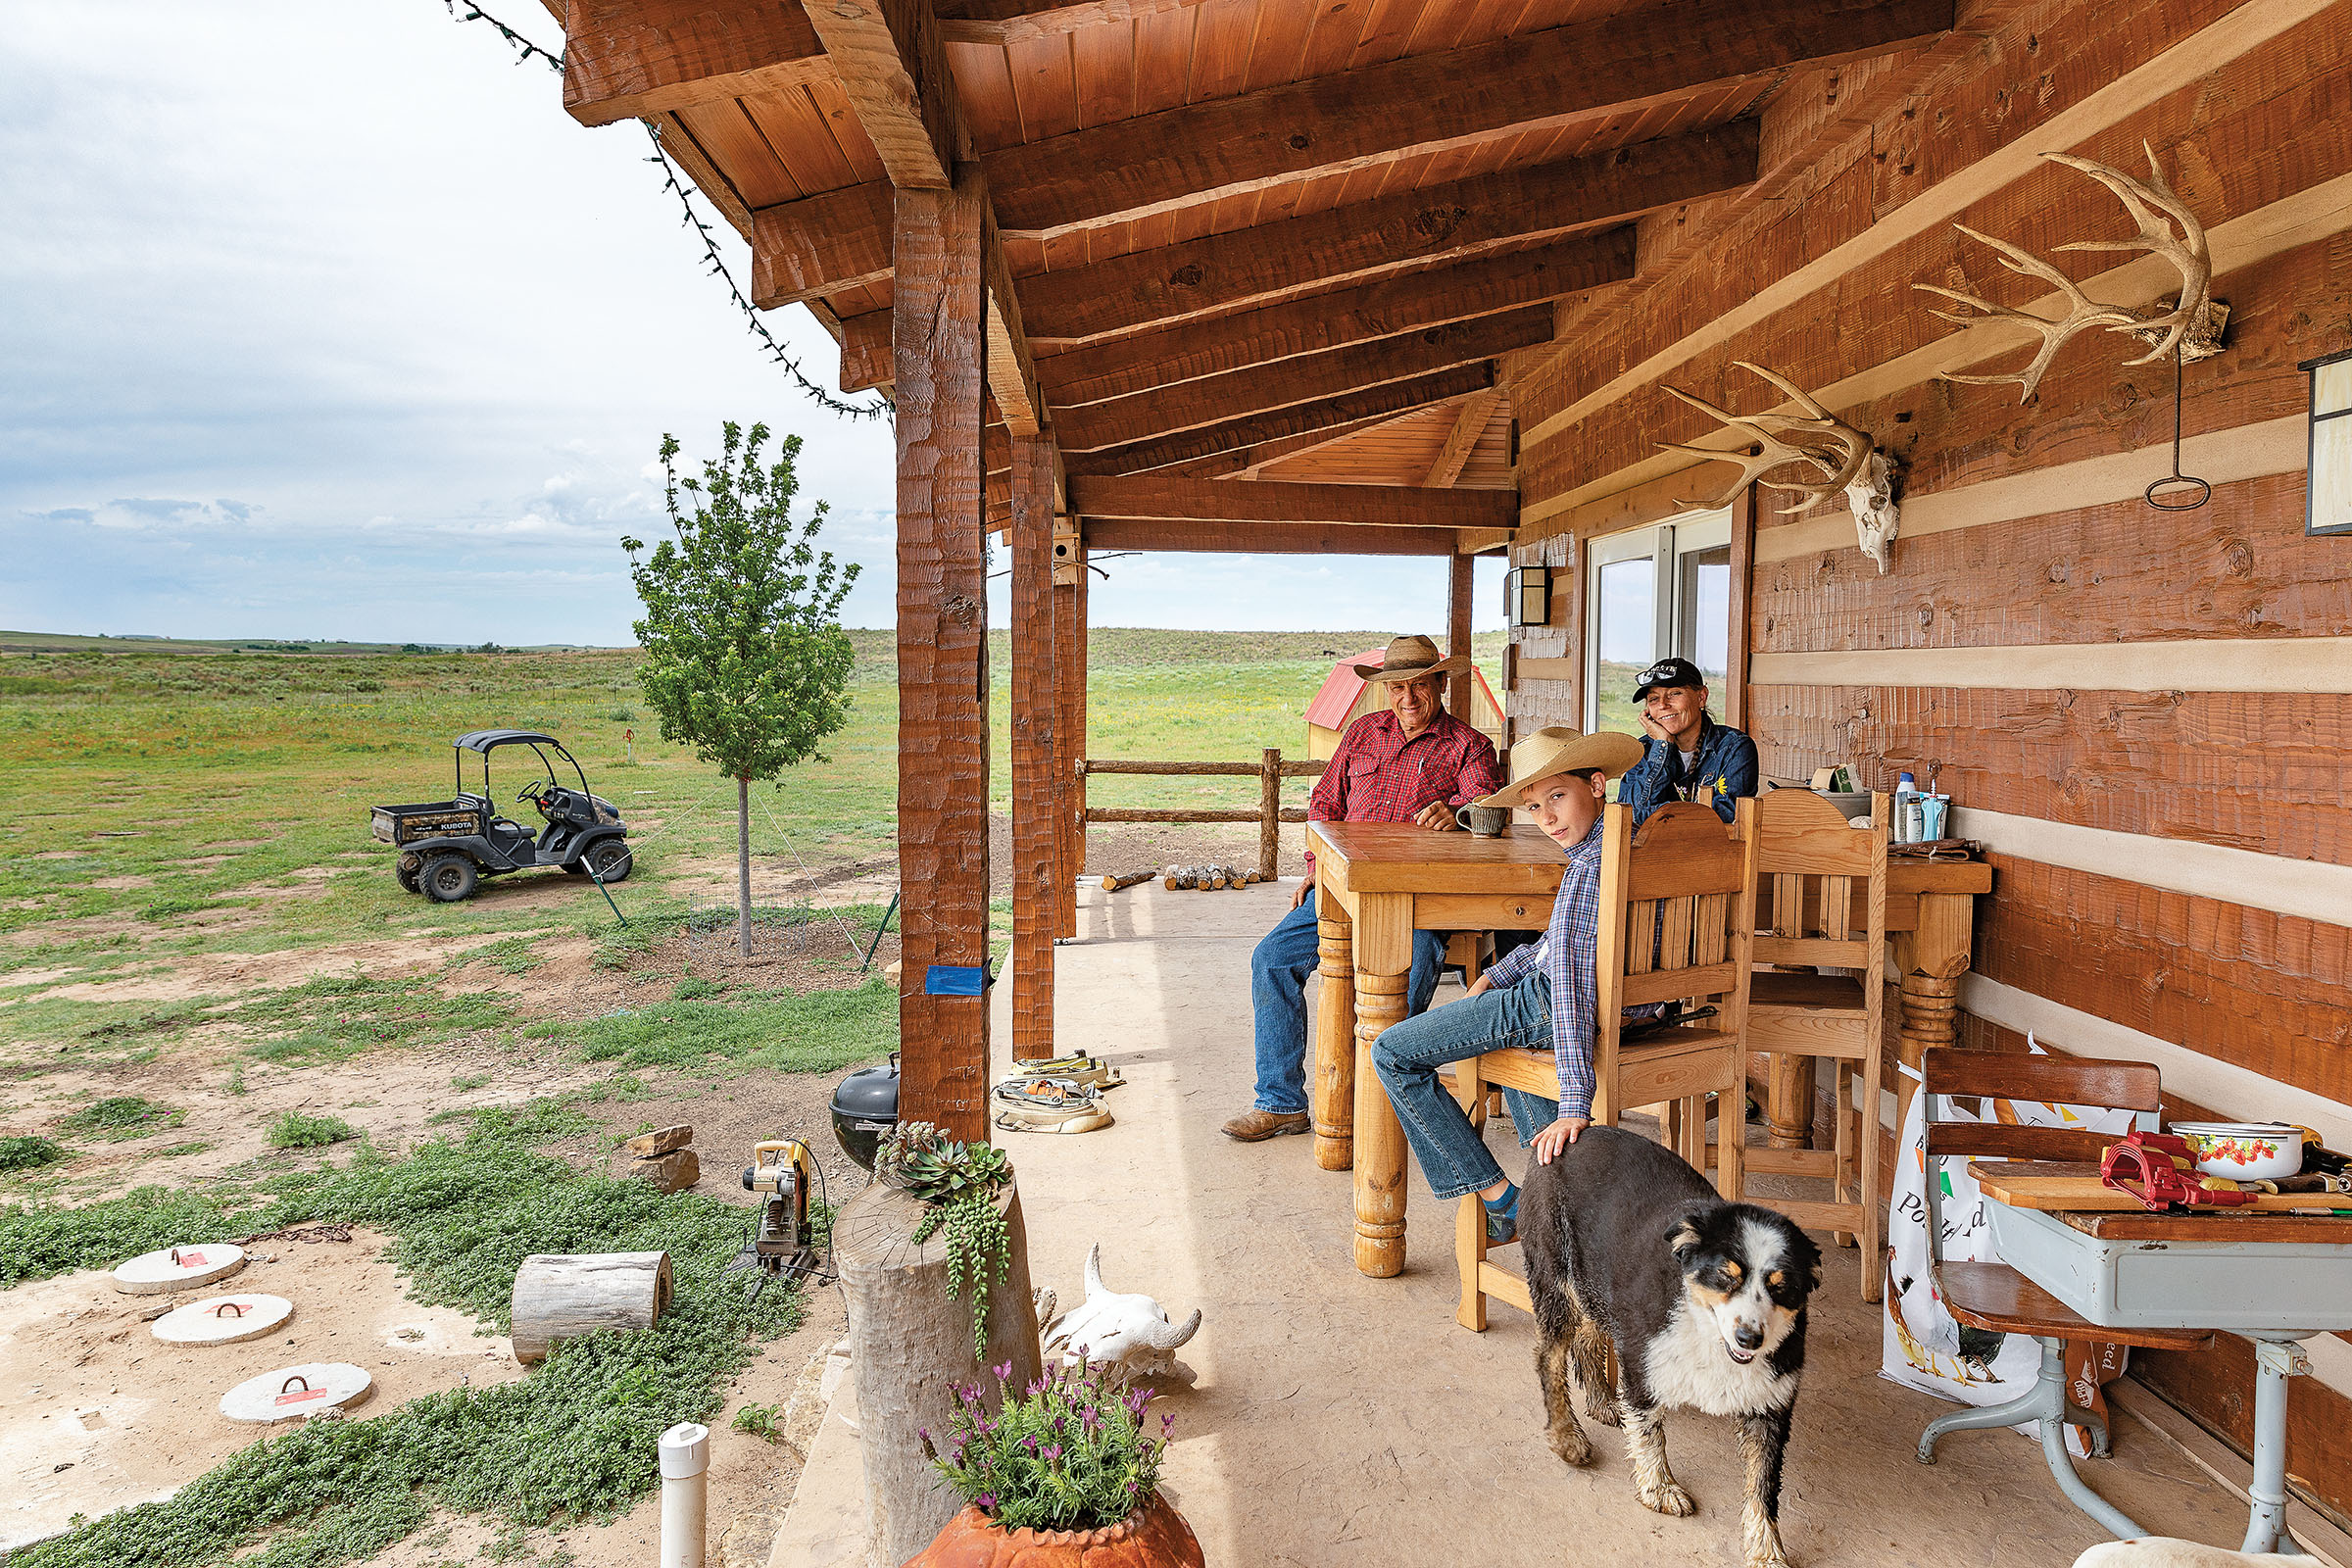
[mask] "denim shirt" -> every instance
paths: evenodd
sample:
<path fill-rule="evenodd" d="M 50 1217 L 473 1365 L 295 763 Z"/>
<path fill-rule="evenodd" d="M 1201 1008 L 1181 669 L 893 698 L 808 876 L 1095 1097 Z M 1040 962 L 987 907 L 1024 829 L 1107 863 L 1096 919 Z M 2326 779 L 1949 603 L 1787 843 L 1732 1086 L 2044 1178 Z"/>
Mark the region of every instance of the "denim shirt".
<path fill-rule="evenodd" d="M 1714 808 L 1726 823 L 1735 819 L 1734 798 L 1753 797 L 1758 791 L 1758 759 L 1754 743 L 1742 731 L 1702 719 L 1693 779 L 1680 779 L 1681 760 L 1672 744 L 1655 738 L 1645 738 L 1646 757 L 1620 778 L 1617 800 L 1630 806 L 1637 825 L 1664 805 L 1690 798 L 1690 791 L 1700 785 L 1714 789 Z"/>

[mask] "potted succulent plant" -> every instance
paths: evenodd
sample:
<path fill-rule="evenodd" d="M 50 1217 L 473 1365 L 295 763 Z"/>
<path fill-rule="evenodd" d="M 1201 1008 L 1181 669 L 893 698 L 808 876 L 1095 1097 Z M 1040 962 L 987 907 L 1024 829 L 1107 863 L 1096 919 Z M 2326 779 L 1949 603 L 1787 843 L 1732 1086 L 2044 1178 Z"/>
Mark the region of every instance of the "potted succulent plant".
<path fill-rule="evenodd" d="M 1203 1568 L 1201 1549 L 1189 1527 L 1158 1491 L 1158 1471 L 1174 1417 L 1149 1420 L 1150 1390 L 1119 1388 L 1104 1369 L 1064 1366 L 1014 1396 L 1008 1364 L 993 1369 L 1004 1396 L 1001 1409 L 992 1414 L 977 1385 L 959 1386 L 950 1430 L 939 1440 L 925 1432 L 922 1442 L 937 1470 L 967 1504 L 906 1568 L 984 1568 L 1017 1562 L 1024 1568 Z"/>

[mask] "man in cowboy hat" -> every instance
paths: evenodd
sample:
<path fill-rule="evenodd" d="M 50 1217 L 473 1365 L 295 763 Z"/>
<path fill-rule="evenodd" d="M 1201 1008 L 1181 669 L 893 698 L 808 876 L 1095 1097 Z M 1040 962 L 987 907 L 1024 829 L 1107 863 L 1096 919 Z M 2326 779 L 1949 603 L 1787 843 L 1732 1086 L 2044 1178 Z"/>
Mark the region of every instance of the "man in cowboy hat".
<path fill-rule="evenodd" d="M 1565 852 L 1568 864 L 1544 938 L 1501 956 L 1470 989 L 1464 1000 L 1383 1030 L 1371 1055 L 1424 1174 L 1442 1200 L 1477 1192 L 1486 1205 L 1489 1242 L 1496 1246 L 1515 1237 L 1517 1188 L 1507 1180 L 1453 1097 L 1436 1082 L 1439 1066 L 1503 1048 L 1552 1048 L 1560 1089 L 1557 1102 L 1510 1090 L 1505 1097 L 1522 1142 L 1545 1164 L 1590 1124 L 1597 1001 L 1595 966 L 1605 786 L 1642 760 L 1644 745 L 1631 735 L 1544 727 L 1512 747 L 1509 782 L 1483 805 L 1517 807 Z M 1630 1017 L 1655 1014 L 1655 1006 L 1627 1010 Z"/>
<path fill-rule="evenodd" d="M 1356 675 L 1381 687 L 1387 708 L 1367 712 L 1350 725 L 1309 797 L 1309 820 L 1415 822 L 1433 831 L 1455 830 L 1454 809 L 1494 790 L 1499 780 L 1494 746 L 1478 730 L 1443 710 L 1445 679 L 1469 665 L 1466 653 L 1443 659 L 1431 639 L 1415 635 L 1393 638 L 1379 665 L 1353 665 Z M 1307 1032 L 1302 986 L 1319 961 L 1313 856 L 1291 910 L 1257 945 L 1251 959 L 1256 1075 L 1253 1106 L 1222 1127 L 1227 1136 L 1246 1143 L 1309 1131 L 1303 1065 Z M 1416 932 L 1407 996 L 1408 1015 L 1422 1012 L 1435 989 L 1445 945 L 1442 932 Z"/>

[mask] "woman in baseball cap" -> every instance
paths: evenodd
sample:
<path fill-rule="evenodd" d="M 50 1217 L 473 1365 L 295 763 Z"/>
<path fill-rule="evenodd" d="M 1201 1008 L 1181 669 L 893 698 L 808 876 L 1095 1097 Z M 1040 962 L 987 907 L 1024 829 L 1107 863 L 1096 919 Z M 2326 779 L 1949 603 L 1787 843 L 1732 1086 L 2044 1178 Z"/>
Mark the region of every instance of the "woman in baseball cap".
<path fill-rule="evenodd" d="M 1711 789 L 1717 812 L 1728 822 L 1734 818 L 1733 800 L 1758 793 L 1758 760 L 1754 742 L 1740 730 L 1716 722 L 1707 709 L 1708 691 L 1703 674 L 1691 661 L 1672 656 L 1653 662 L 1637 677 L 1635 700 L 1641 710 L 1647 755 L 1620 781 L 1618 799 L 1632 807 L 1637 825 L 1665 803 L 1692 800 L 1700 788 Z"/>

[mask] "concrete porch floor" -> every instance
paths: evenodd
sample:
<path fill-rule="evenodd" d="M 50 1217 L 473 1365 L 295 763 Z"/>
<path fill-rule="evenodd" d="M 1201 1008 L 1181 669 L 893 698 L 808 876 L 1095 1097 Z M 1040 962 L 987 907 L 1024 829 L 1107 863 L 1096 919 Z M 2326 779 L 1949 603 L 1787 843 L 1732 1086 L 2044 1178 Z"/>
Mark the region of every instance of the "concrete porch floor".
<path fill-rule="evenodd" d="M 1177 1416 L 1164 1483 L 1217 1565 L 1419 1565 L 1449 1558 L 1501 1564 L 1740 1563 L 1740 1466 L 1733 1424 L 1685 1412 L 1667 1417 L 1669 1459 L 1701 1509 L 1693 1519 L 1664 1519 L 1637 1503 L 1617 1432 L 1590 1427 L 1600 1456 L 1588 1470 L 1568 1470 L 1544 1446 L 1531 1318 L 1498 1304 L 1484 1336 L 1455 1325 L 1450 1214 L 1413 1172 L 1405 1274 L 1372 1281 L 1353 1269 L 1350 1179 L 1315 1168 L 1306 1137 L 1239 1147 L 1216 1128 L 1248 1104 L 1252 1071 L 1248 961 L 1251 945 L 1287 906 L 1295 883 L 1206 894 L 1141 888 L 1081 894 L 1080 940 L 1057 950 L 1059 1046 L 1096 1052 L 1122 1066 L 1129 1084 L 1110 1093 L 1115 1126 L 1074 1138 L 1002 1136 L 1021 1174 L 1033 1278 L 1074 1302 L 1088 1247 L 1100 1241 L 1107 1285 L 1153 1295 L 1178 1318 L 1200 1306 L 1204 1325 L 1181 1354 L 1200 1379 L 1155 1406 Z M 1786 1546 L 1801 1568 L 2064 1564 L 2104 1536 L 2059 1496 L 2034 1445 L 2010 1433 L 1954 1434 L 1929 1468 L 1911 1456 L 1919 1430 L 1949 1406 L 1881 1379 L 1879 1311 L 1858 1298 L 1855 1250 L 1832 1248 L 1811 1313 L 1808 1369 L 1796 1411 L 1782 1510 Z M 2244 1506 L 2152 1432 L 2119 1416 L 2115 1458 L 2082 1466 L 2093 1487 L 2152 1531 L 2233 1545 L 2244 1532 Z M 825 1421 L 769 1568 L 824 1568 L 860 1562 L 863 1510 L 855 1437 L 840 1419 Z M 1499 1117 L 1490 1139 L 1514 1174 L 1524 1158 Z M 998 985 L 995 1040 L 1006 1055 L 1009 986 Z"/>

